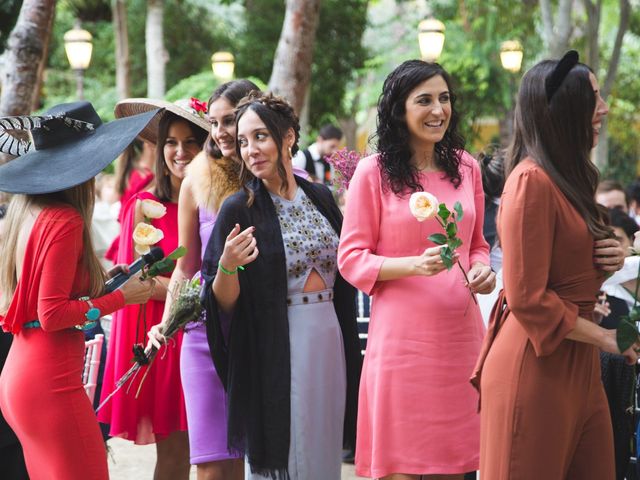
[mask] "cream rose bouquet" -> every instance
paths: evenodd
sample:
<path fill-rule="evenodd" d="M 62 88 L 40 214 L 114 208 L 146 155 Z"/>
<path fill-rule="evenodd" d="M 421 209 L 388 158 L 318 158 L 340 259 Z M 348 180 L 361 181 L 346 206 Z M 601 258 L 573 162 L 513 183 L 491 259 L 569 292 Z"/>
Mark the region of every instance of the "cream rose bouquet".
<path fill-rule="evenodd" d="M 166 207 L 161 203 L 151 199 L 145 199 L 141 201 L 141 208 L 143 216 L 143 221 L 139 222 L 135 227 L 132 235 L 136 252 L 141 255 L 148 253 L 151 247 L 164 238 L 164 234 L 162 230 L 151 225 L 152 220 L 162 218 L 166 213 Z M 141 273 L 141 278 L 151 278 L 163 274 L 172 272 L 175 267 L 177 259 L 183 256 L 187 252 L 184 247 L 180 246 L 164 258 L 156 262 L 149 266 L 144 266 Z M 145 354 L 143 345 L 140 341 L 133 346 L 134 361 L 141 365 L 149 362 Z M 146 305 L 143 305 L 138 312 L 138 326 L 142 318 L 143 332 L 145 334 L 147 329 L 146 318 Z M 139 338 L 139 333 L 137 330 L 135 338 Z"/>
<path fill-rule="evenodd" d="M 427 239 L 438 245 L 442 246 L 440 254 L 443 263 L 449 272 L 453 267 L 454 263 L 458 265 L 467 285 L 469 285 L 467 273 L 459 262 L 454 262 L 454 255 L 457 248 L 463 244 L 462 240 L 457 236 L 458 231 L 457 222 L 464 217 L 464 212 L 460 202 L 456 201 L 453 207 L 453 211 L 449 210 L 445 203 L 438 203 L 437 199 L 432 193 L 424 192 L 416 192 L 411 195 L 409 202 L 409 207 L 412 214 L 420 223 L 431 218 L 435 218 L 442 227 L 445 233 L 432 233 Z M 470 291 L 471 297 L 477 305 L 477 300 L 474 293 Z"/>

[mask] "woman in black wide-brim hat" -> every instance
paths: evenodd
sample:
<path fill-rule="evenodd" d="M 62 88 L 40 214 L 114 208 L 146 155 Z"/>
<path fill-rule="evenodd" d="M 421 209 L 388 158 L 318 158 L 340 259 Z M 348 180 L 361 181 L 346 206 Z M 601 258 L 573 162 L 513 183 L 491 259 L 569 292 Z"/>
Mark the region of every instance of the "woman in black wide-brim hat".
<path fill-rule="evenodd" d="M 153 282 L 133 279 L 115 292 L 104 295 L 105 275 L 93 249 L 90 236 L 90 223 L 94 200 L 94 176 L 116 158 L 158 112 L 152 111 L 138 116 L 104 124 L 88 102 L 57 105 L 40 117 L 0 117 L 0 152 L 20 157 L 0 167 L 0 190 L 16 194 L 11 201 L 5 222 L 0 261 L 0 321 L 3 329 L 14 334 L 14 340 L 0 379 L 0 408 L 23 446 L 30 479 L 108 479 L 106 451 L 93 409 L 81 383 L 84 349 L 83 329 L 93 326 L 101 315 L 108 314 L 128 304 L 146 302 L 153 291 Z M 31 130 L 33 143 L 12 136 L 19 130 Z"/>

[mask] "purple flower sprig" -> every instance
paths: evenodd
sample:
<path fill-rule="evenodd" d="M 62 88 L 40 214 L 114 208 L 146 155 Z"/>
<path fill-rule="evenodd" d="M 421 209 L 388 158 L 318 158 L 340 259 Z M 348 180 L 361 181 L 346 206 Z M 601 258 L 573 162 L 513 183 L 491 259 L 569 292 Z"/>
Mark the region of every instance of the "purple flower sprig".
<path fill-rule="evenodd" d="M 339 193 L 343 193 L 348 187 L 351 179 L 356 169 L 358 163 L 364 156 L 364 154 L 343 148 L 329 156 L 325 157 L 326 161 L 334 168 L 336 175 L 334 175 L 333 183 Z"/>

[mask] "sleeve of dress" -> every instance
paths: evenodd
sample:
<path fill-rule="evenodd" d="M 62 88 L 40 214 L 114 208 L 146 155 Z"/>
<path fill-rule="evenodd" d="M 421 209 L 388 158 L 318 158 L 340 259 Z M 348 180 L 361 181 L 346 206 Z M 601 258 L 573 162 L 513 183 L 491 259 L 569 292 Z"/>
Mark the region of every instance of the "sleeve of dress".
<path fill-rule="evenodd" d="M 490 265 L 489 252 L 489 245 L 483 235 L 484 215 L 485 211 L 484 204 L 485 199 L 479 165 L 469 154 L 469 160 L 471 165 L 474 193 L 475 222 L 473 229 L 471 240 L 469 256 L 470 267 L 476 262 L 480 262 L 486 265 Z"/>
<path fill-rule="evenodd" d="M 47 249 L 43 263 L 41 281 L 39 288 L 37 312 L 43 331 L 54 331 L 72 327 L 84 323 L 86 319 L 85 314 L 90 308 L 87 302 L 71 298 L 71 293 L 79 265 L 83 246 L 82 233 L 83 223 L 80 217 L 65 223 Z M 92 300 L 93 305 L 100 310 L 102 315 L 110 313 L 124 306 L 124 297 L 121 291 L 116 291 Z"/>
<path fill-rule="evenodd" d="M 578 314 L 578 307 L 570 302 L 560 298 L 557 293 L 548 286 L 554 240 L 557 206 L 551 182 L 543 172 L 532 169 L 528 169 L 508 180 L 502 200 L 500 216 L 500 238 L 503 250 L 503 267 L 505 291 L 508 306 L 515 317 L 523 326 L 538 357 L 552 354 L 566 336 L 575 326 Z"/>
<path fill-rule="evenodd" d="M 360 161 L 352 179 L 347 194 L 345 212 L 338 251 L 338 266 L 343 277 L 350 283 L 370 296 L 376 284 L 379 272 L 385 257 L 376 254 L 380 228 L 381 206 L 381 197 L 380 174 L 375 157 L 369 157 Z"/>

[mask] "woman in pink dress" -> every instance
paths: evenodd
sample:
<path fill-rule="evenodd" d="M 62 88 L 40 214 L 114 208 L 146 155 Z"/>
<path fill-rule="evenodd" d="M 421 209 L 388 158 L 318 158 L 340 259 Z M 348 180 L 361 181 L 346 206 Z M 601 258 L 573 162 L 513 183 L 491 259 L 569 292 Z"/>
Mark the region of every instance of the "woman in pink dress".
<path fill-rule="evenodd" d="M 156 443 L 157 453 L 155 479 L 187 479 L 189 471 L 187 428 L 185 408 L 180 379 L 179 359 L 182 336 L 178 334 L 171 346 L 157 356 L 148 372 L 137 399 L 136 394 L 146 370 L 136 377 L 131 386 L 118 391 L 98 413 L 99 421 L 110 425 L 110 435 L 124 438 L 139 444 Z M 168 105 L 160 105 L 168 110 L 162 117 L 156 130 L 157 139 L 156 182 L 151 189 L 134 195 L 124 207 L 117 263 L 130 264 L 136 257 L 132 236 L 135 226 L 143 220 L 142 200 L 151 199 L 162 203 L 167 208 L 164 217 L 150 221 L 153 226 L 162 230 L 165 237 L 157 243 L 167 255 L 178 246 L 177 223 L 178 198 L 181 184 L 185 176 L 187 166 L 200 151 L 207 134 L 205 121 L 172 104 Z M 168 276 L 158 278 L 158 284 L 146 308 L 146 314 L 140 316 L 138 306 L 129 307 L 114 313 L 102 391 L 102 402 L 115 388 L 116 381 L 132 366 L 132 347 L 136 344 L 144 344 L 147 330 L 161 321 L 169 280 Z M 140 109 L 151 109 L 150 103 Z"/>
<path fill-rule="evenodd" d="M 478 469 L 479 458 L 479 417 L 477 413 L 478 398 L 469 381 L 483 338 L 484 329 L 480 311 L 469 292 L 488 293 L 494 288 L 495 276 L 489 266 L 488 245 L 482 235 L 484 199 L 479 168 L 475 160 L 463 149 L 464 141 L 457 131 L 458 116 L 449 76 L 439 65 L 413 60 L 401 64 L 386 78 L 378 107 L 378 154 L 364 159 L 359 164 L 350 184 L 338 256 L 340 271 L 349 282 L 372 297 L 371 322 L 360 387 L 356 455 L 356 473 L 362 476 L 397 480 L 427 478 L 462 479 L 464 473 Z M 457 250 L 456 259 L 468 273 L 468 287 L 459 268 L 447 271 L 439 255 L 440 248 L 426 239 L 430 234 L 443 232 L 435 217 L 420 223 L 411 215 L 408 196 L 415 191 L 427 191 L 451 208 L 457 200 L 463 205 L 464 217 L 458 223 L 458 235 L 463 243 Z"/>

